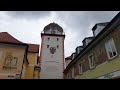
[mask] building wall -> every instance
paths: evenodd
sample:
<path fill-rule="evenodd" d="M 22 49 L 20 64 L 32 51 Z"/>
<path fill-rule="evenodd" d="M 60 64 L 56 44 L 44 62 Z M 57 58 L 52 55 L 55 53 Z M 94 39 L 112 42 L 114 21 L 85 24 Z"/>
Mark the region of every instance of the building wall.
<path fill-rule="evenodd" d="M 26 73 L 25 78 L 28 79 L 33 79 L 34 70 L 34 66 L 37 64 L 37 60 L 38 54 L 36 53 L 30 53 L 29 51 L 28 55 L 28 59 L 29 63 L 26 68 L 26 72 L 25 75 Z"/>
<path fill-rule="evenodd" d="M 120 57 L 118 58 L 116 58 L 116 59 L 109 62 L 104 62 L 106 63 L 99 65 L 101 66 L 98 66 L 94 69 L 93 70 L 89 70 L 85 72 L 81 75 L 76 76 L 75 79 L 93 79 L 106 74 L 114 71 L 120 70 Z"/>
<path fill-rule="evenodd" d="M 23 63 L 22 74 L 21 79 L 26 79 L 26 68 L 27 66 L 25 62 Z"/>
<path fill-rule="evenodd" d="M 81 61 L 82 62 L 83 74 L 82 74 L 78 75 L 80 74 L 75 75 L 75 79 L 90 79 L 98 77 L 106 74 L 109 73 L 119 70 L 120 70 L 120 41 L 119 43 L 120 37 L 120 26 L 116 28 L 110 33 L 106 36 L 100 41 L 84 55 L 78 60 L 78 62 L 71 67 L 72 68 Z M 113 42 L 114 41 L 117 52 L 118 55 L 115 57 L 111 59 L 108 59 L 107 53 L 105 48 L 105 44 L 107 41 L 111 39 L 112 38 L 113 38 Z M 90 54 L 93 53 L 95 62 L 95 65 L 96 67 L 92 69 L 90 69 L 88 59 L 88 55 Z M 72 69 L 69 69 L 69 70 L 70 71 Z"/>
<path fill-rule="evenodd" d="M 67 65 L 73 60 L 65 60 L 66 68 L 67 66 Z"/>
<path fill-rule="evenodd" d="M 22 67 L 24 56 L 25 51 L 25 47 L 24 46 L 16 45 L 4 44 L 0 44 L 0 79 L 15 78 L 16 73 L 17 74 L 21 74 Z M 11 65 L 9 61 L 11 58 L 12 60 Z M 9 76 L 10 74 L 10 78 Z"/>
<path fill-rule="evenodd" d="M 39 73 L 41 73 L 37 70 L 34 70 L 34 79 L 39 79 Z"/>
<path fill-rule="evenodd" d="M 54 36 L 43 36 L 42 39 L 43 42 L 41 46 L 42 46 L 41 50 L 42 54 L 41 52 L 41 58 L 40 56 L 41 60 L 41 67 L 40 78 L 43 79 L 62 79 L 63 77 L 64 61 L 65 63 L 64 58 L 64 37 Z M 55 53 L 53 54 L 51 54 L 50 49 L 51 47 L 55 47 L 56 49 Z M 48 41 L 48 38 L 50 38 L 50 41 Z M 59 38 L 59 41 L 57 41 L 57 38 Z M 49 45 L 49 48 L 47 48 L 47 45 Z M 59 45 L 59 48 L 57 48 L 57 45 Z"/>
<path fill-rule="evenodd" d="M 119 58 L 120 54 L 120 47 L 119 49 L 120 41 L 119 43 L 120 35 L 120 27 L 117 28 L 112 32 L 104 38 L 93 48 L 85 55 L 87 56 L 82 56 L 88 58 L 88 55 L 93 52 L 95 57 L 96 67 L 97 68 L 95 68 L 92 70 L 91 71 L 88 67 L 86 70 L 83 71 L 86 73 L 82 73 L 84 74 L 76 77 L 77 78 L 94 78 L 98 76 L 99 76 L 115 71 L 120 69 L 120 64 L 119 60 L 120 62 L 120 56 Z M 107 53 L 105 47 L 105 43 L 110 39 L 113 38 L 117 51 L 118 55 L 114 58 L 110 60 L 110 58 L 108 61 Z M 90 66 L 85 63 L 83 63 L 86 67 L 88 66 Z M 85 60 L 88 61 L 88 59 Z M 84 67 L 83 68 L 84 70 Z"/>

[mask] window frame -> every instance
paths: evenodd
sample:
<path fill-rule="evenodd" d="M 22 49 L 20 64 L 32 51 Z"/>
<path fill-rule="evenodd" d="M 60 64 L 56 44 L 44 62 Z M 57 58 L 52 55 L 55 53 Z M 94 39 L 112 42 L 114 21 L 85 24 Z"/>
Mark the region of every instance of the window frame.
<path fill-rule="evenodd" d="M 113 38 L 109 39 L 107 42 L 106 40 L 105 47 L 108 59 L 112 59 L 118 55 L 117 51 Z M 111 42 L 112 41 L 113 46 L 115 50 L 116 54 L 114 57 L 113 53 L 113 49 L 111 47 L 110 41 Z M 108 46 L 109 44 L 110 49 L 112 52 L 112 56 L 111 58 L 108 50 Z"/>
<path fill-rule="evenodd" d="M 79 74 L 82 74 L 83 72 L 82 64 L 83 63 L 79 63 L 78 66 L 79 70 Z M 81 68 L 80 65 L 80 64 L 81 64 Z"/>
<path fill-rule="evenodd" d="M 91 54 L 89 54 L 88 58 L 90 70 L 91 69 L 95 68 L 95 63 L 94 54 L 92 52 Z M 93 59 L 91 60 L 93 60 L 91 64 L 90 57 L 91 56 L 93 56 Z"/>
<path fill-rule="evenodd" d="M 73 66 L 71 73 L 71 77 L 73 80 L 74 76 L 74 68 Z"/>
<path fill-rule="evenodd" d="M 59 48 L 59 45 L 57 45 L 57 48 Z"/>
<path fill-rule="evenodd" d="M 0 51 L 0 60 L 1 60 L 3 55 L 3 51 Z"/>
<path fill-rule="evenodd" d="M 47 40 L 50 41 L 50 40 L 49 36 Z"/>
<path fill-rule="evenodd" d="M 59 41 L 59 38 L 57 38 L 57 41 Z"/>

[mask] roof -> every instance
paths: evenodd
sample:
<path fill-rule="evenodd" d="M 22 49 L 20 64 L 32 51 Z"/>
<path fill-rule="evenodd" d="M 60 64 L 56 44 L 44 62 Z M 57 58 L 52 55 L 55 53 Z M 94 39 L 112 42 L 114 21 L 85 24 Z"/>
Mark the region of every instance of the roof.
<path fill-rule="evenodd" d="M 62 27 L 58 25 L 59 24 L 52 22 L 54 23 L 51 23 L 47 25 L 44 27 L 44 31 L 48 31 L 48 30 L 57 28 L 58 31 L 63 32 L 63 31 Z"/>
<path fill-rule="evenodd" d="M 74 54 L 76 54 L 76 52 L 75 52 L 70 55 L 72 56 Z"/>
<path fill-rule="evenodd" d="M 28 46 L 28 52 L 38 53 L 39 51 L 39 45 L 37 44 L 33 44 L 25 43 L 28 44 L 29 48 Z"/>
<path fill-rule="evenodd" d="M 105 26 L 110 22 L 104 22 L 102 23 L 96 23 L 92 29 L 94 31 L 97 27 L 97 25 L 101 26 Z"/>
<path fill-rule="evenodd" d="M 94 36 L 90 37 L 88 37 L 84 38 L 82 42 L 84 42 L 84 40 L 88 39 L 92 39 L 90 40 L 94 39 Z"/>
<path fill-rule="evenodd" d="M 26 44 L 18 40 L 12 36 L 8 33 L 6 32 L 0 32 L 0 42 L 5 43 L 20 44 Z"/>
<path fill-rule="evenodd" d="M 72 60 L 71 56 L 67 57 L 66 56 L 65 60 Z"/>
<path fill-rule="evenodd" d="M 112 27 L 113 26 L 115 28 L 116 26 L 120 25 L 120 12 L 108 23 L 108 25 L 105 26 L 105 28 L 90 42 L 89 45 L 85 47 L 84 49 L 82 50 L 82 52 L 78 54 L 77 56 L 70 62 L 64 71 L 65 74 L 67 71 L 71 66 L 72 65 L 77 62 L 76 61 L 78 60 L 77 58 L 82 57 L 82 55 L 84 55 L 85 51 L 86 50 L 87 53 L 87 50 L 91 49 L 92 46 L 94 46 L 95 43 L 99 42 L 99 41 L 101 38 L 100 38 L 101 37 L 101 34 L 103 36 L 103 33 L 105 37 L 107 33 L 106 32 L 108 32 L 109 33 L 110 31 L 114 29 L 110 29 L 110 27 Z M 114 23 L 115 23 L 115 24 Z M 109 31 L 109 32 L 108 32 Z M 95 42 L 96 41 L 96 42 Z"/>
<path fill-rule="evenodd" d="M 80 46 L 76 47 L 76 49 L 79 48 L 85 48 L 83 46 Z"/>

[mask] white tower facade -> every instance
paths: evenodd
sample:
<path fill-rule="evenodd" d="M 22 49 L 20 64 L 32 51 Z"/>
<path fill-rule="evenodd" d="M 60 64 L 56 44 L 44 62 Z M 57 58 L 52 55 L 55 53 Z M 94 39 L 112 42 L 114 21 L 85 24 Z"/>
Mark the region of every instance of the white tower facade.
<path fill-rule="evenodd" d="M 40 59 L 41 66 L 40 79 L 63 79 L 64 63 L 65 62 L 64 59 L 64 44 L 65 34 L 63 32 L 62 26 L 61 28 L 58 24 L 54 23 L 50 23 L 50 24 L 44 27 L 43 33 L 41 33 L 41 40 L 42 38 L 41 44 Z"/>

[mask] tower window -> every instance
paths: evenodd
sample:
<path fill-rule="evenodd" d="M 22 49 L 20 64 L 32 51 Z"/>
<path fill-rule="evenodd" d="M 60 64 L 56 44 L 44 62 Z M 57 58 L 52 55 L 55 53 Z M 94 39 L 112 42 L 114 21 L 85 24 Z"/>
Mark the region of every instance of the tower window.
<path fill-rule="evenodd" d="M 55 34 L 55 31 L 51 31 L 51 34 Z"/>
<path fill-rule="evenodd" d="M 49 48 L 49 45 L 47 45 L 47 48 Z"/>
<path fill-rule="evenodd" d="M 57 47 L 58 48 L 59 48 L 58 44 Z"/>
<path fill-rule="evenodd" d="M 50 38 L 48 38 L 48 41 L 50 41 Z"/>
<path fill-rule="evenodd" d="M 59 41 L 59 38 L 57 38 L 57 41 Z"/>

